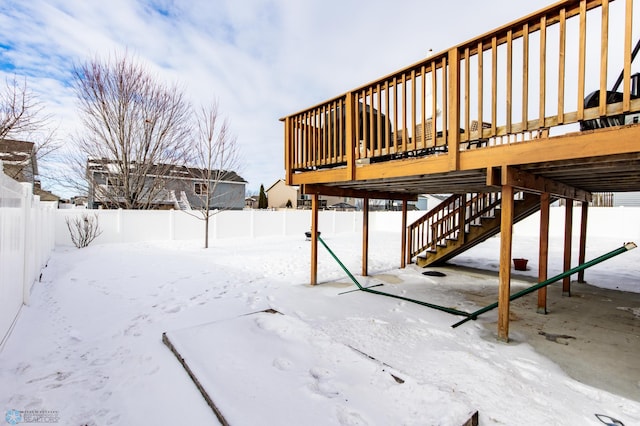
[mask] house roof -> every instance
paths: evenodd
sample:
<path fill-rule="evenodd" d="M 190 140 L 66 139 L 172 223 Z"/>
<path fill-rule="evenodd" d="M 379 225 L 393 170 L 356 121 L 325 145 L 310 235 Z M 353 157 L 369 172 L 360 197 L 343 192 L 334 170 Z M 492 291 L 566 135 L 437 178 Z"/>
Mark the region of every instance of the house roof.
<path fill-rule="evenodd" d="M 38 186 L 34 187 L 33 191 L 34 195 L 36 195 L 40 196 L 40 201 L 60 201 L 60 197 L 56 195 L 49 191 L 43 189 Z"/>
<path fill-rule="evenodd" d="M 3 139 L 0 139 L 0 160 L 5 164 L 18 164 L 26 162 L 30 160 L 35 164 L 35 144 L 32 142 Z"/>
<path fill-rule="evenodd" d="M 181 166 L 160 163 L 153 166 L 147 174 L 151 175 L 178 178 L 192 179 L 196 178 L 200 179 L 208 170 L 193 167 Z M 116 160 L 103 159 L 87 159 L 87 169 L 91 171 L 100 172 L 113 175 L 118 175 L 119 173 Z M 219 176 L 216 180 L 231 182 L 246 183 L 246 180 L 233 171 L 219 170 L 212 170 L 215 176 Z M 135 167 L 137 163 L 133 162 L 129 165 Z"/>
<path fill-rule="evenodd" d="M 327 208 L 332 209 L 351 209 L 355 210 L 358 208 L 357 207 L 348 203 L 342 202 L 328 206 L 330 207 Z"/>
<path fill-rule="evenodd" d="M 31 142 L 4 139 L 0 139 L 0 160 L 3 164 L 4 172 L 15 180 L 33 183 L 34 178 L 38 173 L 37 165 L 35 144 Z"/>
<path fill-rule="evenodd" d="M 32 142 L 3 139 L 0 139 L 0 156 L 2 156 L 3 161 L 18 161 L 26 159 L 34 155 L 35 148 L 35 144 Z"/>
<path fill-rule="evenodd" d="M 278 179 L 277 181 L 272 184 L 269 188 L 265 190 L 265 192 L 269 192 L 271 190 L 277 185 L 281 183 L 285 185 L 286 186 L 293 188 L 297 190 L 298 188 L 298 186 L 296 186 L 286 185 L 285 181 L 282 179 Z"/>

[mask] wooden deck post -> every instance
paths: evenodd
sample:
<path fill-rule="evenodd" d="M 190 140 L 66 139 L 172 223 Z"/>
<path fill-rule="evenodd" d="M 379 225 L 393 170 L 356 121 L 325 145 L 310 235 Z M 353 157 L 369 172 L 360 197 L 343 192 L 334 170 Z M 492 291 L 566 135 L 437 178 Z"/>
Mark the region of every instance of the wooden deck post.
<path fill-rule="evenodd" d="M 345 153 L 349 175 L 351 180 L 355 179 L 356 164 L 354 155 L 356 143 L 355 144 L 354 123 L 354 97 L 352 92 L 347 92 L 345 100 L 345 147 L 346 151 Z"/>
<path fill-rule="evenodd" d="M 501 199 L 500 256 L 499 279 L 498 316 L 498 339 L 508 343 L 509 325 L 509 307 L 511 267 L 512 236 L 514 200 L 514 188 L 509 185 L 502 185 Z M 505 167 L 502 172 L 506 171 Z"/>
<path fill-rule="evenodd" d="M 291 161 L 292 157 L 293 144 L 292 143 L 291 131 L 292 121 L 290 117 L 286 117 L 285 120 L 284 130 L 285 148 L 284 153 L 285 175 L 285 181 L 286 185 L 292 185 L 293 166 Z"/>
<path fill-rule="evenodd" d="M 548 251 L 549 229 L 550 203 L 550 193 L 542 193 L 540 197 L 540 224 L 539 247 L 539 262 L 538 283 L 547 280 L 548 268 Z M 539 289 L 538 292 L 537 313 L 542 314 L 547 314 L 547 288 L 546 286 Z"/>
<path fill-rule="evenodd" d="M 402 202 L 402 221 L 401 225 L 402 229 L 401 240 L 401 263 L 400 267 L 405 268 L 408 261 L 407 258 L 407 253 L 409 252 L 407 246 L 407 206 L 408 202 L 405 198 Z"/>
<path fill-rule="evenodd" d="M 368 276 L 368 238 L 369 228 L 368 224 L 369 218 L 369 199 L 365 197 L 363 200 L 363 222 L 362 245 L 362 276 Z"/>
<path fill-rule="evenodd" d="M 580 240 L 579 255 L 578 264 L 582 264 L 585 263 L 586 250 L 587 228 L 587 222 L 589 202 L 582 201 L 581 218 L 581 227 Z M 579 283 L 585 283 L 584 276 L 584 269 L 578 272 L 578 279 L 577 279 Z"/>
<path fill-rule="evenodd" d="M 572 238 L 573 214 L 573 200 L 569 199 L 565 199 L 566 204 L 565 209 L 565 222 L 564 245 L 564 253 L 563 272 L 571 269 L 571 260 Z M 569 297 L 571 296 L 570 289 L 571 276 L 563 277 L 562 295 Z"/>
<path fill-rule="evenodd" d="M 448 54 L 448 73 L 447 80 L 448 86 L 447 113 L 448 123 L 445 124 L 448 131 L 442 133 L 446 136 L 448 144 L 448 155 L 450 156 L 449 165 L 451 170 L 458 170 L 460 166 L 460 156 L 459 147 L 460 133 L 459 134 L 460 123 L 460 55 L 457 48 L 452 48 Z M 434 141 L 436 136 L 434 134 Z"/>
<path fill-rule="evenodd" d="M 310 285 L 317 285 L 317 268 L 318 240 L 317 236 L 318 228 L 318 215 L 319 195 L 315 192 L 312 196 L 312 206 L 311 241 L 311 270 Z"/>

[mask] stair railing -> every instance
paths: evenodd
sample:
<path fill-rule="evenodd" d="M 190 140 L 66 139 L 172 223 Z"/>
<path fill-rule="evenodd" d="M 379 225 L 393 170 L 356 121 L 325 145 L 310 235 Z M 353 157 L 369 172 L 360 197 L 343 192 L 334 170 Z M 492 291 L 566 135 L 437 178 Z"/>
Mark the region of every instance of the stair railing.
<path fill-rule="evenodd" d="M 427 250 L 436 251 L 438 246 L 445 246 L 448 240 L 460 240 L 461 235 L 464 243 L 464 236 L 472 225 L 480 225 L 481 217 L 495 216 L 495 211 L 500 205 L 500 193 L 481 193 L 455 194 L 446 199 L 436 207 L 408 226 L 408 243 L 410 259 Z"/>

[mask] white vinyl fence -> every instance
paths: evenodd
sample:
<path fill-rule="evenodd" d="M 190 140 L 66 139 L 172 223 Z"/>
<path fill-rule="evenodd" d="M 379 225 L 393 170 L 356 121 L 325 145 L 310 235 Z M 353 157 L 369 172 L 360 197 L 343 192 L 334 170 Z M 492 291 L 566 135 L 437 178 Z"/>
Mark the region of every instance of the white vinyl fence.
<path fill-rule="evenodd" d="M 204 240 L 204 221 L 181 211 L 105 210 L 58 210 L 56 221 L 56 245 L 72 245 L 65 218 L 72 218 L 86 214 L 96 214 L 102 234 L 94 241 L 98 244 L 103 243 L 130 242 L 160 240 Z M 259 238 L 263 237 L 301 235 L 310 230 L 311 214 L 309 210 L 283 210 L 277 211 L 255 210 L 245 211 L 223 211 L 211 217 L 209 227 L 209 240 L 236 238 Z M 335 234 L 360 231 L 362 227 L 362 212 L 320 211 L 319 216 L 319 230 L 327 234 Z M 398 212 L 371 212 L 370 217 L 370 229 L 399 231 L 401 227 L 401 217 Z M 421 212 L 412 212 L 417 218 Z"/>
<path fill-rule="evenodd" d="M 148 241 L 201 240 L 204 244 L 204 222 L 182 211 L 96 210 L 57 210 L 55 224 L 55 245 L 72 245 L 65 219 L 87 214 L 96 214 L 102 234 L 95 240 L 95 244 Z M 310 210 L 285 210 L 275 211 L 252 210 L 248 211 L 223 211 L 210 218 L 209 239 L 252 238 L 301 235 L 310 230 L 311 214 Z M 596 207 L 589 209 L 588 230 L 589 236 L 603 236 L 618 237 L 627 241 L 640 240 L 640 208 L 614 208 Z M 327 235 L 362 231 L 362 212 L 319 211 L 319 230 Z M 401 213 L 393 211 L 370 212 L 369 228 L 372 232 L 379 231 L 401 233 Z M 514 226 L 515 236 L 537 236 L 539 232 L 539 212 Z M 563 235 L 565 207 L 552 207 L 550 214 L 550 235 Z M 580 207 L 574 208 L 573 235 L 577 238 L 580 232 Z M 411 210 L 408 214 L 408 224 L 417 219 L 426 212 Z"/>
<path fill-rule="evenodd" d="M 54 246 L 55 238 L 54 232 L 55 210 L 56 203 L 40 202 L 39 197 L 32 195 L 32 185 L 14 181 L 4 174 L 0 163 L 0 348 L 2 347 L 23 304 L 27 304 L 33 283 L 39 278 L 41 270 L 45 265 Z"/>

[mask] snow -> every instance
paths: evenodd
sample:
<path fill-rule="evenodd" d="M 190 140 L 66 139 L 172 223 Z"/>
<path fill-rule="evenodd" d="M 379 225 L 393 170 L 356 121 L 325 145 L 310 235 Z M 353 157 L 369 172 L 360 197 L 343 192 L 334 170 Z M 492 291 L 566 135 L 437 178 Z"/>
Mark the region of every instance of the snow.
<path fill-rule="evenodd" d="M 217 419 L 173 353 L 161 342 L 164 331 L 179 349 L 232 424 L 459 425 L 478 409 L 481 424 L 532 425 L 603 425 L 594 415 L 600 413 L 620 420 L 626 425 L 640 424 L 640 403 L 573 380 L 555 364 L 524 342 L 500 343 L 482 324 L 495 318 L 495 311 L 455 329 L 450 326 L 461 318 L 404 301 L 361 292 L 338 294 L 356 288 L 326 251 L 319 245 L 319 286 L 308 286 L 310 243 L 303 236 L 215 241 L 206 251 L 199 241 L 104 244 L 81 249 L 57 246 L 39 283 L 34 286 L 30 305 L 23 308 L 10 338 L 0 354 L 0 407 L 5 410 L 49 410 L 57 412 L 61 424 L 77 425 L 184 424 L 194 425 L 217 424 Z M 399 270 L 399 234 L 375 231 L 370 239 L 369 277 L 360 277 L 361 238 L 357 232 L 322 236 L 363 286 L 383 283 L 379 290 L 470 312 L 480 307 L 465 299 L 459 290 L 494 285 L 496 279 L 469 269 L 448 269 L 445 277 L 426 277 L 413 265 Z M 633 250 L 588 270 L 589 283 L 639 292 L 640 250 Z M 497 270 L 498 238 L 493 238 L 455 259 L 458 265 Z M 528 257 L 530 269 L 520 274 L 536 276 L 537 239 L 524 236 L 515 243 L 513 257 Z M 622 246 L 623 241 L 599 236 L 589 241 L 587 260 Z M 551 237 L 549 277 L 561 271 L 561 238 Z M 515 278 L 513 289 L 525 286 Z M 636 313 L 638 306 L 620 307 Z M 282 314 L 262 313 L 269 308 Z"/>

